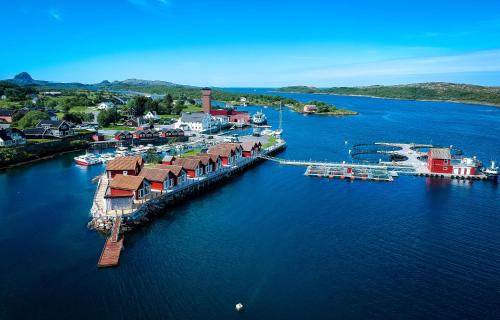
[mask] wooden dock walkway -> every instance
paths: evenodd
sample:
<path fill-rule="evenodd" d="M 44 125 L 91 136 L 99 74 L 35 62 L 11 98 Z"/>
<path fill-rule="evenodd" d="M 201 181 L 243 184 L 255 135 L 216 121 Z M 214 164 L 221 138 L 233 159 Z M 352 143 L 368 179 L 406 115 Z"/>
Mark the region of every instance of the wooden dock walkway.
<path fill-rule="evenodd" d="M 121 216 L 117 216 L 113 225 L 111 234 L 106 241 L 98 263 L 98 267 L 110 267 L 118 265 L 119 260 L 121 252 L 123 248 L 123 238 L 121 239 L 118 238 L 122 220 Z"/>

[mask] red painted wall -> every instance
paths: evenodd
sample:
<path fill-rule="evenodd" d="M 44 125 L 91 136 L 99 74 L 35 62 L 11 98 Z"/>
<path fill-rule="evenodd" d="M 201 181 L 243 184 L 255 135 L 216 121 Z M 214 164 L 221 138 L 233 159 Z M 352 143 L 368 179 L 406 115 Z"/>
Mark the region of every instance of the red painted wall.
<path fill-rule="evenodd" d="M 133 192 L 131 191 L 126 190 L 114 189 L 112 187 L 111 191 L 111 195 L 133 195 Z"/>
<path fill-rule="evenodd" d="M 428 166 L 429 170 L 433 173 L 447 173 L 451 174 L 453 171 L 453 167 L 449 161 L 448 159 L 448 164 L 445 164 L 443 159 L 434 159 L 430 158 L 428 162 Z"/>
<path fill-rule="evenodd" d="M 110 172 L 111 174 L 111 178 L 115 178 L 113 177 L 117 174 L 123 174 L 124 170 L 109 170 L 107 171 L 108 175 L 108 179 L 110 176 Z M 127 174 L 129 175 L 136 176 L 139 172 L 140 171 L 127 170 Z"/>
<path fill-rule="evenodd" d="M 196 177 L 195 172 L 196 171 L 192 170 L 186 169 L 187 173 L 187 176 L 191 178 L 192 178 Z"/>
<path fill-rule="evenodd" d="M 158 190 L 164 190 L 164 187 L 162 182 L 158 182 L 154 181 L 155 182 L 151 182 L 151 189 Z"/>
<path fill-rule="evenodd" d="M 250 151 L 243 151 L 242 155 L 244 156 L 242 157 L 251 157 L 252 155 Z"/>

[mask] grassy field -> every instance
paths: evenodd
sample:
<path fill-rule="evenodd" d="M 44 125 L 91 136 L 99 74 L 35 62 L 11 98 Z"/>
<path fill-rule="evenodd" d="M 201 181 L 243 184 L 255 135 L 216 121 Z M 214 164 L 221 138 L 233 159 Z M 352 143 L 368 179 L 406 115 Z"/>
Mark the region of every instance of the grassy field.
<path fill-rule="evenodd" d="M 196 155 L 200 153 L 201 153 L 202 149 L 194 149 L 189 151 L 188 151 L 182 154 L 181 157 L 184 157 Z"/>
<path fill-rule="evenodd" d="M 262 147 L 263 149 L 272 146 L 277 143 L 277 138 L 273 136 L 270 136 L 268 141 L 267 143 L 262 145 Z"/>

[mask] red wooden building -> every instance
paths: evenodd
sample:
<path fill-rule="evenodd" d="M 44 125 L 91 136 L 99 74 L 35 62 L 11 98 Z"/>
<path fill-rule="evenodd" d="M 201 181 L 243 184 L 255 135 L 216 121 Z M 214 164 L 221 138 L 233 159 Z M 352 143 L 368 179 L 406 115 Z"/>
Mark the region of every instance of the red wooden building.
<path fill-rule="evenodd" d="M 249 157 L 254 156 L 258 153 L 259 149 L 259 143 L 254 141 L 246 141 L 241 144 L 242 148 L 242 156 L 245 157 Z"/>
<path fill-rule="evenodd" d="M 131 132 L 125 131 L 121 131 L 123 132 L 116 132 L 114 136 L 114 139 L 117 140 L 128 140 L 133 139 L 133 136 Z"/>
<path fill-rule="evenodd" d="M 132 197 L 137 200 L 144 198 L 150 191 L 149 182 L 145 181 L 144 177 L 138 176 L 131 176 L 127 175 L 117 174 L 110 184 L 110 193 L 105 196 L 112 197 L 114 196 L 119 197 Z"/>
<path fill-rule="evenodd" d="M 174 178 L 174 186 L 181 185 L 187 181 L 187 173 L 185 169 L 181 166 L 174 165 L 170 165 L 160 164 L 162 165 L 157 165 L 156 168 L 164 170 L 167 170 L 171 172 Z"/>
<path fill-rule="evenodd" d="M 432 148 L 428 151 L 428 155 L 427 166 L 431 173 L 447 173 L 449 174 L 453 173 L 453 167 L 451 161 L 451 154 L 450 149 L 446 148 Z"/>
<path fill-rule="evenodd" d="M 193 178 L 199 177 L 203 175 L 205 171 L 204 165 L 200 159 L 178 158 L 173 163 L 174 165 L 181 166 L 186 170 L 187 174 L 188 177 Z"/>
<path fill-rule="evenodd" d="M 143 168 L 139 174 L 139 176 L 143 177 L 149 182 L 151 186 L 151 190 L 154 191 L 163 192 L 174 187 L 174 181 L 175 177 L 173 173 L 169 170 L 158 168 Z"/>
<path fill-rule="evenodd" d="M 221 169 L 222 167 L 222 160 L 220 156 L 216 154 L 211 154 L 201 153 L 196 155 L 199 157 L 203 157 L 212 159 L 211 160 L 212 166 L 211 171 L 214 172 L 215 172 Z"/>
<path fill-rule="evenodd" d="M 176 157 L 175 156 L 167 155 L 162 159 L 162 164 L 170 165 L 174 164 L 173 163 L 176 159 Z"/>
<path fill-rule="evenodd" d="M 203 174 L 207 174 L 213 171 L 213 169 L 215 165 L 214 161 L 209 157 L 193 156 L 188 156 L 187 159 L 192 159 L 199 160 L 202 162 L 203 166 Z"/>
<path fill-rule="evenodd" d="M 107 162 L 106 170 L 107 178 L 112 179 L 118 174 L 134 176 L 137 176 L 145 164 L 141 156 L 131 156 L 129 157 L 118 157 L 114 159 Z"/>

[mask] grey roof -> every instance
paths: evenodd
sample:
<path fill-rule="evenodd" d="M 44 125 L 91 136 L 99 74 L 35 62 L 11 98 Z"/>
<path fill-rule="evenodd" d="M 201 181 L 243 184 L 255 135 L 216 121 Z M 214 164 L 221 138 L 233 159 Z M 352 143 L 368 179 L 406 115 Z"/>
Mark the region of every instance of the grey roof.
<path fill-rule="evenodd" d="M 0 108 L 0 116 L 12 116 L 15 112 L 15 110 L 12 110 Z"/>
<path fill-rule="evenodd" d="M 181 117 L 181 121 L 184 122 L 202 122 L 206 115 L 205 113 L 201 112 L 187 113 L 183 112 Z"/>
<path fill-rule="evenodd" d="M 170 155 L 167 155 L 161 160 L 167 162 L 174 160 L 172 159 L 176 159 L 175 157 Z"/>
<path fill-rule="evenodd" d="M 42 127 L 38 127 L 34 128 L 28 128 L 23 131 L 25 135 L 45 135 L 43 134 L 49 135 L 51 134 L 50 130 Z"/>
<path fill-rule="evenodd" d="M 66 122 L 67 121 L 61 120 L 41 120 L 37 125 L 37 127 L 46 126 L 50 127 L 51 128 L 59 128 L 62 124 Z M 69 127 L 69 124 L 68 125 Z"/>
<path fill-rule="evenodd" d="M 451 159 L 451 156 L 450 149 L 446 148 L 431 148 L 431 155 L 433 159 Z"/>

